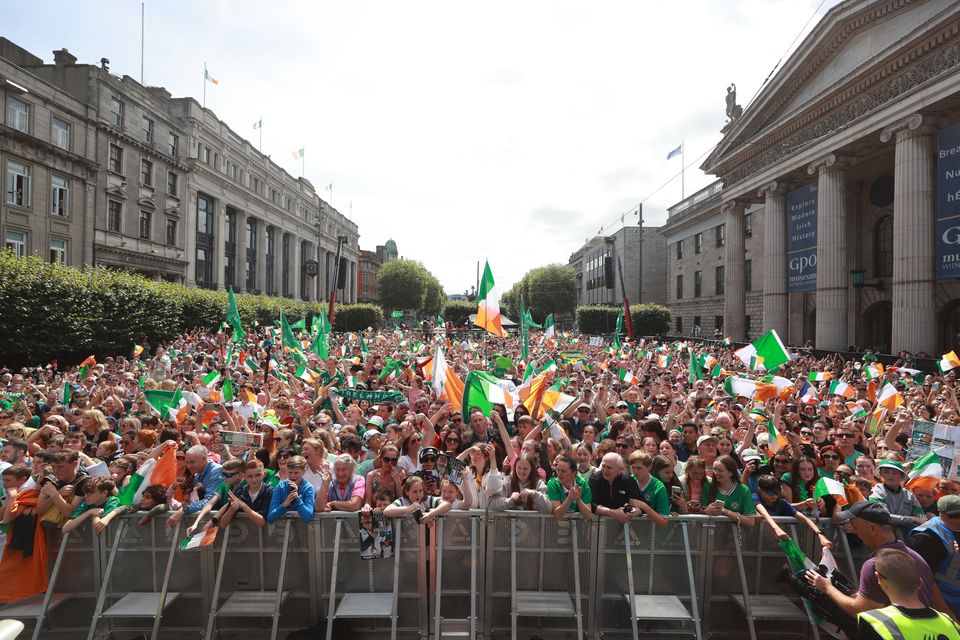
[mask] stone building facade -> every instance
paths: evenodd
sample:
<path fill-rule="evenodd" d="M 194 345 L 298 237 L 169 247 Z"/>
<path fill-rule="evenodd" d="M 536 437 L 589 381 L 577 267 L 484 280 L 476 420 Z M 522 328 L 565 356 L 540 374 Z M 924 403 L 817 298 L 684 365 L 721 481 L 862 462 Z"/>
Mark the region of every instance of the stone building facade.
<path fill-rule="evenodd" d="M 357 297 L 357 302 L 375 302 L 379 300 L 379 295 L 378 272 L 383 263 L 377 253 L 361 249 L 358 264 Z"/>
<path fill-rule="evenodd" d="M 331 278 L 339 236 L 343 238 L 342 254 L 348 279 L 339 300 L 354 302 L 359 233 L 356 225 L 321 199 L 308 180 L 291 176 L 193 98 L 175 98 L 162 87 L 145 87 L 129 76 L 112 76 L 105 60 L 99 65 L 77 64 L 77 58 L 64 49 L 54 52 L 54 64 L 50 64 L 0 37 L 0 70 L 27 93 L 17 97 L 0 86 L 0 95 L 8 112 L 5 122 L 20 122 L 19 102 L 26 102 L 29 128 L 0 137 L 0 145 L 7 146 L 19 138 L 31 138 L 35 147 L 64 134 L 51 130 L 51 122 L 70 121 L 70 152 L 87 161 L 87 177 L 69 176 L 71 205 L 77 216 L 55 216 L 46 232 L 37 219 L 31 220 L 27 253 L 67 236 L 66 263 L 101 265 L 135 271 L 151 277 L 200 287 L 287 296 L 307 300 L 327 299 L 336 281 Z M 33 189 L 64 170 L 54 156 L 28 166 Z M 23 231 L 22 217 L 14 204 L 11 214 L 4 211 L 4 233 Z M 14 173 L 23 165 L 13 160 Z"/>
<path fill-rule="evenodd" d="M 663 229 L 674 257 L 678 240 L 687 243 L 695 219 L 703 231 L 724 224 L 725 240 L 721 256 L 724 268 L 723 333 L 738 340 L 752 334 L 775 328 L 790 344 L 811 343 L 822 349 L 874 346 L 888 352 L 904 351 L 937 355 L 956 345 L 960 324 L 960 256 L 955 249 L 959 241 L 960 169 L 952 165 L 960 154 L 960 18 L 960 5 L 950 0 L 848 0 L 830 10 L 745 109 L 724 127 L 724 137 L 701 166 L 723 184 L 715 203 L 672 214 Z M 683 263 L 674 262 L 674 277 L 693 278 L 685 244 Z M 747 260 L 751 260 L 752 287 L 747 291 Z M 676 316 L 686 319 L 688 308 L 680 306 Z"/>
<path fill-rule="evenodd" d="M 637 227 L 625 227 L 610 235 L 594 237 L 570 256 L 568 263 L 576 273 L 578 305 L 591 304 L 619 304 L 623 299 L 620 271 L 617 265 L 618 257 L 622 265 L 623 281 L 629 303 L 656 303 L 663 304 L 667 303 L 666 278 L 666 244 L 659 228 L 645 227 L 641 230 Z M 609 259 L 613 274 L 612 287 L 608 289 L 605 275 L 605 265 Z"/>

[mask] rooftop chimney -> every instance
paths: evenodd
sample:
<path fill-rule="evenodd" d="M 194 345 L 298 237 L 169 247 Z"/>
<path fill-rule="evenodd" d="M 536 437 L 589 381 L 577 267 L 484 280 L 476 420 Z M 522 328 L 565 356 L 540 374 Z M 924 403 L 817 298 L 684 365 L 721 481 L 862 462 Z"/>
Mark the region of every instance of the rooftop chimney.
<path fill-rule="evenodd" d="M 53 51 L 55 66 L 59 68 L 70 65 L 75 65 L 77 61 L 77 57 L 69 53 L 68 49 L 65 48 Z"/>

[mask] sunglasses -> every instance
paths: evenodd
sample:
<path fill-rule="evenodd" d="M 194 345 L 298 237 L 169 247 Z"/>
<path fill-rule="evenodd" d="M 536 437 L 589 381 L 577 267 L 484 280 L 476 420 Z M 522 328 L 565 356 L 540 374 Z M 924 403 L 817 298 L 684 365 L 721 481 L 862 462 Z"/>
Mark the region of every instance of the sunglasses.
<path fill-rule="evenodd" d="M 616 446 L 617 449 L 629 449 L 629 445 L 624 443 L 617 443 Z"/>
<path fill-rule="evenodd" d="M 847 433 L 838 433 L 834 435 L 836 438 L 845 439 L 852 439 L 855 437 L 853 434 Z"/>
<path fill-rule="evenodd" d="M 778 464 L 785 465 L 791 464 L 792 460 L 790 459 L 779 459 L 775 458 L 774 460 L 774 464 Z"/>
<path fill-rule="evenodd" d="M 422 462 L 436 462 L 438 458 L 434 457 L 424 457 L 422 460 Z"/>
<path fill-rule="evenodd" d="M 237 475 L 238 475 L 239 472 L 226 472 L 223 474 L 224 478 L 231 478 Z"/>
<path fill-rule="evenodd" d="M 394 457 L 382 457 L 382 461 L 385 463 L 392 464 L 398 462 L 398 458 Z"/>
<path fill-rule="evenodd" d="M 281 459 L 286 459 L 291 457 L 291 454 L 287 453 L 284 453 L 277 456 Z"/>
<path fill-rule="evenodd" d="M 823 454 L 821 457 L 825 460 L 839 460 L 841 456 L 834 454 Z"/>
<path fill-rule="evenodd" d="M 445 439 L 446 442 L 457 443 L 461 442 L 460 441 L 460 439 L 458 438 L 449 437 Z"/>
<path fill-rule="evenodd" d="M 450 419 L 454 422 L 462 422 L 462 418 L 458 416 Z"/>

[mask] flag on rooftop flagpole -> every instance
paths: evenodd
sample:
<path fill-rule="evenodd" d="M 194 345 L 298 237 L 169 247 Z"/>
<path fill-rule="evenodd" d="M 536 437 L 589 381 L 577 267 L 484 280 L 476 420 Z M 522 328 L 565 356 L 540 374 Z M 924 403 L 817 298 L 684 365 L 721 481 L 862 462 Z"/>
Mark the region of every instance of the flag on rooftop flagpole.
<path fill-rule="evenodd" d="M 770 330 L 766 334 L 756 341 L 735 351 L 734 355 L 748 367 L 772 371 L 790 360 L 790 355 L 786 347 L 775 330 Z"/>
<path fill-rule="evenodd" d="M 679 146 L 669 152 L 666 159 L 669 160 L 676 156 L 681 155 L 683 151 L 683 144 L 679 145 Z"/>
<path fill-rule="evenodd" d="M 220 81 L 219 80 L 214 78 L 205 67 L 204 72 L 205 80 L 215 85 L 219 85 Z"/>
<path fill-rule="evenodd" d="M 488 262 L 486 262 L 478 294 L 478 310 L 475 325 L 498 337 L 506 337 L 506 332 L 503 330 L 499 305 L 499 294 L 496 289 L 494 279 Z"/>
<path fill-rule="evenodd" d="M 295 159 L 301 159 L 304 157 L 305 153 L 305 147 L 301 147 L 301 148 L 295 151 L 291 152 L 292 157 Z"/>
<path fill-rule="evenodd" d="M 262 117 L 255 122 L 252 127 L 254 130 L 259 129 L 262 127 Z"/>

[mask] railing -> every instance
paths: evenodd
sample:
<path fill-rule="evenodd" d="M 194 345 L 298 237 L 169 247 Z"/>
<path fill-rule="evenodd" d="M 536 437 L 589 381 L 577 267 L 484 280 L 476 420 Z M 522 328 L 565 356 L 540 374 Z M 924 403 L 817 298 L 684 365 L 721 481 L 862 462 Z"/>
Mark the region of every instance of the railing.
<path fill-rule="evenodd" d="M 31 630 L 34 638 L 125 637 L 137 633 L 156 638 L 282 638 L 295 629 L 326 625 L 325 638 L 341 638 L 352 632 L 364 638 L 525 638 L 685 637 L 818 638 L 800 601 L 773 578 L 787 561 L 768 527 L 740 528 L 723 517 L 691 516 L 672 518 L 662 530 L 645 518 L 623 525 L 608 518 L 585 521 L 576 516 L 563 521 L 527 512 L 488 513 L 452 511 L 428 529 L 407 518 L 394 523 L 394 558 L 368 560 L 360 558 L 357 514 L 321 514 L 310 525 L 291 517 L 263 530 L 240 516 L 222 530 L 214 545 L 180 552 L 175 546 L 184 533 L 158 518 L 141 527 L 134 516 L 121 518 L 98 536 L 86 524 L 68 536 L 50 536 L 49 550 L 53 571 L 48 594 L 0 608 L 0 617 L 20 619 L 29 626 L 39 619 L 42 625 Z M 862 547 L 851 550 L 845 534 L 828 521 L 822 521 L 840 567 L 856 583 L 856 571 L 870 551 Z M 814 562 L 821 552 L 813 534 L 788 519 L 777 519 Z"/>

